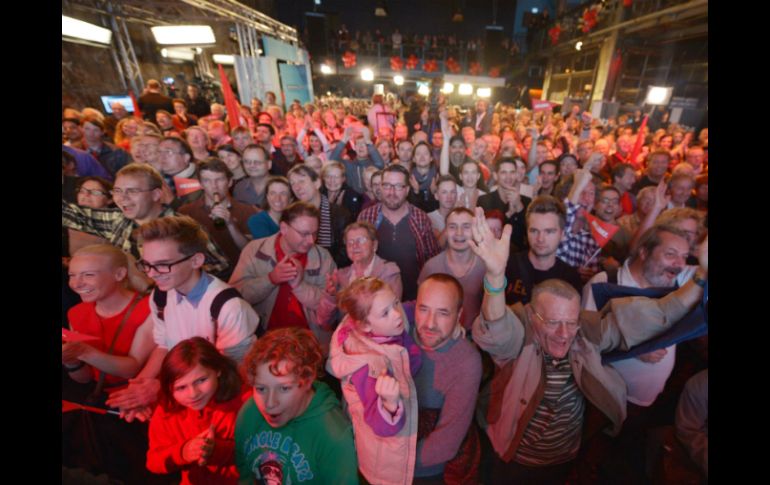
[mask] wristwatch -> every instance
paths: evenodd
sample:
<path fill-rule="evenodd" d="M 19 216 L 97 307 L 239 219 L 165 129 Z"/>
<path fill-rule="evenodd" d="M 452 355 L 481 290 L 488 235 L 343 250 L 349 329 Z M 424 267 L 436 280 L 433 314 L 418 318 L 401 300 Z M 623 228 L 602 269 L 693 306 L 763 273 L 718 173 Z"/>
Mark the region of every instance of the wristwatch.
<path fill-rule="evenodd" d="M 698 272 L 696 271 L 693 275 L 692 279 L 694 283 L 704 289 L 707 283 L 707 279 L 703 279 L 698 276 Z"/>

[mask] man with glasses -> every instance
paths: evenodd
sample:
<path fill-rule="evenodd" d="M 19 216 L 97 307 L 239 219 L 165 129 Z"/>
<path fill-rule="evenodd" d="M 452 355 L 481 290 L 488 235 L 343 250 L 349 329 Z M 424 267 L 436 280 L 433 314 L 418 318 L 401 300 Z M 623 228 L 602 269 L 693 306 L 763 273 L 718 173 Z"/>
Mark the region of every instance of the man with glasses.
<path fill-rule="evenodd" d="M 357 220 L 369 222 L 377 228 L 377 236 L 379 243 L 377 254 L 385 260 L 395 262 L 400 268 L 404 286 L 403 301 L 414 300 L 417 294 L 417 278 L 424 264 L 440 250 L 427 214 L 407 201 L 409 189 L 409 172 L 402 165 L 392 164 L 383 170 L 381 189 L 382 201 L 362 211 Z"/>
<path fill-rule="evenodd" d="M 138 243 L 133 235 L 133 231 L 142 224 L 155 219 L 176 215 L 175 210 L 161 203 L 163 179 L 160 174 L 148 164 L 130 163 L 117 172 L 111 195 L 118 208 L 91 209 L 62 201 L 62 226 L 106 238 L 110 243 L 136 258 L 140 258 Z M 207 262 L 207 271 L 224 277 L 230 266 L 219 248 L 213 242 L 208 241 L 207 250 L 212 259 Z"/>
<path fill-rule="evenodd" d="M 613 236 L 602 248 L 599 258 L 600 263 L 604 270 L 617 270 L 628 255 L 631 241 L 633 236 L 627 229 L 619 224 L 617 218 L 622 212 L 620 203 L 621 195 L 618 189 L 613 186 L 606 185 L 601 187 L 598 191 L 594 207 L 594 213 L 602 222 L 613 225 L 620 226 L 618 230 Z"/>
<path fill-rule="evenodd" d="M 535 286 L 530 304 L 506 307 L 504 292 L 506 285 L 504 270 L 509 253 L 511 228 L 506 225 L 501 239 L 496 240 L 477 207 L 473 249 L 484 261 L 487 269 L 484 281 L 485 294 L 480 315 L 473 325 L 473 338 L 480 348 L 490 353 L 497 366 L 487 402 L 481 404 L 485 412 L 484 426 L 493 448 L 490 483 L 564 483 L 580 447 L 584 423 L 583 414 L 587 399 L 609 419 L 612 434 L 618 433 L 626 416 L 626 384 L 613 368 L 601 365 L 601 353 L 617 349 L 626 349 L 650 339 L 667 330 L 703 298 L 702 284 L 708 273 L 708 241 L 700 247 L 701 265 L 697 272 L 699 277 L 661 299 L 629 298 L 616 300 L 602 312 L 580 312 L 580 295 L 571 285 L 556 279 L 547 280 Z"/>
<path fill-rule="evenodd" d="M 233 190 L 233 195 L 234 199 L 245 204 L 249 204 L 259 207 L 263 207 L 265 203 L 267 181 L 270 176 L 270 170 L 272 165 L 272 161 L 267 150 L 262 145 L 254 144 L 250 144 L 243 149 L 242 156 L 242 161 L 243 169 L 247 177 L 237 182 Z"/>
<path fill-rule="evenodd" d="M 254 341 L 259 318 L 249 304 L 237 295 L 225 293 L 234 291 L 225 282 L 203 270 L 208 237 L 199 224 L 188 216 L 170 216 L 143 223 L 136 232 L 142 247 L 142 257 L 136 265 L 156 283 L 150 301 L 150 308 L 153 319 L 153 336 L 156 346 L 142 370 L 125 390 L 113 393 L 106 403 L 110 406 L 120 408 L 121 415 L 129 421 L 137 418 L 143 421 L 149 417 L 160 386 L 157 377 L 165 355 L 180 341 L 197 336 L 207 339 L 224 355 L 240 363 Z M 216 314 L 212 307 L 219 307 Z"/>
<path fill-rule="evenodd" d="M 170 205 L 174 208 L 178 208 L 183 205 L 197 200 L 202 197 L 203 192 L 199 190 L 179 196 L 174 178 L 175 179 L 193 179 L 198 177 L 197 165 L 193 161 L 193 155 L 192 150 L 185 140 L 175 137 L 165 137 L 159 145 L 158 152 L 158 158 L 161 169 L 160 171 L 175 197 Z"/>
<path fill-rule="evenodd" d="M 315 334 L 324 349 L 327 351 L 332 332 L 323 326 L 324 322 L 319 322 L 318 313 L 322 298 L 327 299 L 327 304 L 334 305 L 333 297 L 328 296 L 325 291 L 326 279 L 337 267 L 329 252 L 315 243 L 319 228 L 320 210 L 309 202 L 298 201 L 288 206 L 282 213 L 278 234 L 250 242 L 244 249 L 230 279 L 230 283 L 254 308 L 260 316 L 263 330 L 269 331 L 277 328 L 290 327 L 308 328 Z"/>

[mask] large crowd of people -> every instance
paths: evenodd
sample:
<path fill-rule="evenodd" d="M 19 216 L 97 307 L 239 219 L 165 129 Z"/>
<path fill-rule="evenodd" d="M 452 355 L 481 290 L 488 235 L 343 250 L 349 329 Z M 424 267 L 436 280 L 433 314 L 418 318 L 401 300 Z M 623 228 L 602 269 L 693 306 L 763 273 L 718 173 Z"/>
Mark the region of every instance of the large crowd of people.
<path fill-rule="evenodd" d="M 672 341 L 680 325 L 693 318 L 705 326 L 708 294 L 708 130 L 644 122 L 640 112 L 600 121 L 576 105 L 564 112 L 520 110 L 479 98 L 470 108 L 377 94 L 370 100 L 323 97 L 304 105 L 294 100 L 285 110 L 273 92 L 234 113 L 202 101 L 194 84 L 178 100 L 164 96 L 160 82 L 150 80 L 134 117 L 116 102 L 109 116 L 93 108 L 66 108 L 62 116 L 63 479 L 103 474 L 126 483 L 463 483 L 655 483 L 675 477 L 695 483 L 708 477 L 707 334 Z"/>

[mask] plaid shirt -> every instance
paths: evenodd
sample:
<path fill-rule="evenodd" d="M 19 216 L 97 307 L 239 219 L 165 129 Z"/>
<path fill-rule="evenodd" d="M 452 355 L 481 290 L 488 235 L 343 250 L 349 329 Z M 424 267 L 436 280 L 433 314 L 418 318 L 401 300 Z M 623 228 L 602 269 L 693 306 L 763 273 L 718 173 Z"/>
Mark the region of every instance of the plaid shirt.
<path fill-rule="evenodd" d="M 599 246 L 591 234 L 590 230 L 584 230 L 574 233 L 572 229 L 576 221 L 581 206 L 577 204 L 572 204 L 569 200 L 565 198 L 566 213 L 565 238 L 560 244 L 557 251 L 556 256 L 571 266 L 576 267 L 582 266 L 599 248 Z M 590 269 L 595 270 L 599 270 L 598 255 L 586 266 Z"/>
<path fill-rule="evenodd" d="M 141 258 L 138 244 L 132 237 L 132 232 L 140 226 L 133 220 L 126 218 L 121 210 L 117 208 L 109 209 L 93 209 L 76 205 L 62 200 L 62 226 L 68 228 L 88 233 L 105 238 L 113 245 L 134 256 L 137 260 Z M 209 239 L 206 258 L 207 263 L 204 269 L 215 275 L 225 274 L 229 268 L 229 264 L 222 252 L 216 245 L 210 237 Z M 181 214 L 166 206 L 158 217 L 176 216 Z"/>
<path fill-rule="evenodd" d="M 438 243 L 433 233 L 431 222 L 426 213 L 418 208 L 407 202 L 409 211 L 408 216 L 408 223 L 411 231 L 415 239 L 417 250 L 417 261 L 420 270 L 427 260 L 431 258 L 440 252 Z M 359 215 L 357 220 L 369 222 L 378 228 L 383 218 L 381 203 L 378 203 L 362 211 Z"/>

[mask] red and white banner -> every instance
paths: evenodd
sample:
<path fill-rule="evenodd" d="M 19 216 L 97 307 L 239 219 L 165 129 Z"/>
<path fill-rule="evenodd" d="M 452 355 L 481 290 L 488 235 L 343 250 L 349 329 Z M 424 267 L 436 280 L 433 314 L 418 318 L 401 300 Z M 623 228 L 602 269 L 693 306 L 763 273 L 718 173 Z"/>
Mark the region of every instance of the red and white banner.
<path fill-rule="evenodd" d="M 585 216 L 589 224 L 592 236 L 599 246 L 602 247 L 606 245 L 612 238 L 619 229 L 619 226 L 605 222 L 587 212 L 586 211 Z"/>
<path fill-rule="evenodd" d="M 532 107 L 535 112 L 539 111 L 552 110 L 554 106 L 558 104 L 545 100 L 532 100 Z"/>
<path fill-rule="evenodd" d="M 197 179 L 193 179 L 178 177 L 174 177 L 174 181 L 176 190 L 177 197 L 182 197 L 186 195 L 197 191 L 202 189 L 200 183 Z"/>

